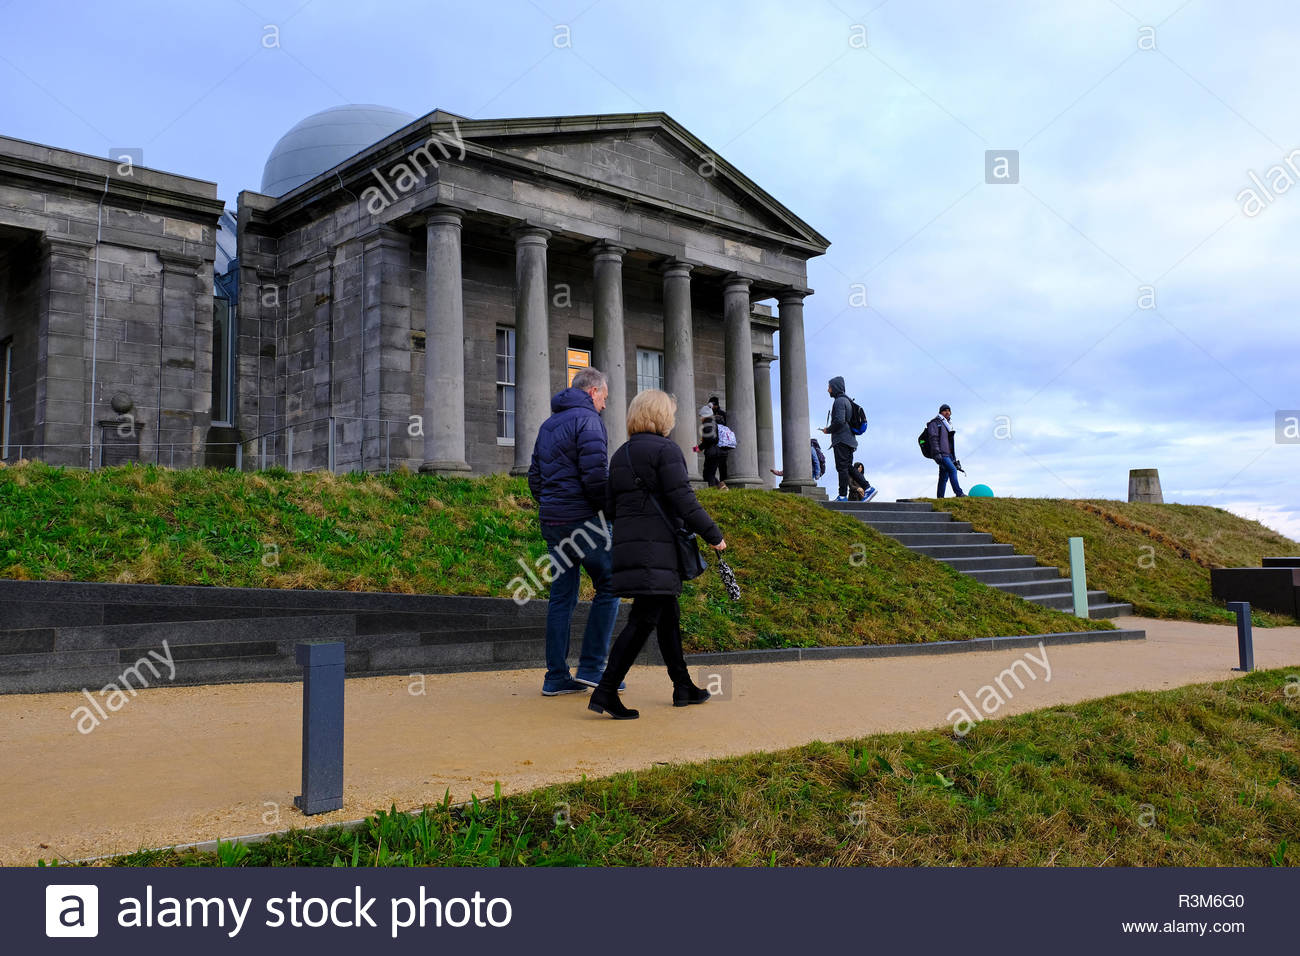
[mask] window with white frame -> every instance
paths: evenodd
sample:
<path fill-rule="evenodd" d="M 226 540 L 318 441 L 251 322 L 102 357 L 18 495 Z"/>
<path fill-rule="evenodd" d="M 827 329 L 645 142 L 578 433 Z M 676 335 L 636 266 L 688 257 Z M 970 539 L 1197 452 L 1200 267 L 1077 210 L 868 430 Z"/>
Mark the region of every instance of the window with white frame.
<path fill-rule="evenodd" d="M 637 392 L 653 389 L 664 389 L 664 357 L 661 351 L 642 349 L 637 349 Z"/>
<path fill-rule="evenodd" d="M 497 437 L 499 442 L 511 443 L 515 440 L 516 334 L 513 328 L 498 327 L 496 331 L 496 357 Z"/>

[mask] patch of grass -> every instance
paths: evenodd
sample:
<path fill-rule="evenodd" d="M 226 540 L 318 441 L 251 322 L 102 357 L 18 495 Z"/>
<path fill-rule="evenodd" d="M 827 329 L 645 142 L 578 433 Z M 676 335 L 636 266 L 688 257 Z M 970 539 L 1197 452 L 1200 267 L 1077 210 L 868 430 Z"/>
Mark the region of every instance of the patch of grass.
<path fill-rule="evenodd" d="M 534 503 L 522 477 L 449 478 L 406 473 L 333 475 L 272 470 L 252 473 L 125 466 L 91 472 L 30 463 L 0 469 L 0 578 L 513 596 L 522 562 L 531 567 L 545 552 Z M 805 498 L 773 492 L 703 490 L 699 498 L 723 529 L 744 600 L 732 603 L 714 572 L 686 585 L 682 600 L 684 643 L 689 651 L 763 647 L 920 642 L 1093 629 L 1112 626 L 1044 609 L 981 585 Z M 592 596 L 585 575 L 583 597 Z"/>
<path fill-rule="evenodd" d="M 1079 536 L 1084 539 L 1088 587 L 1105 590 L 1115 599 L 1132 603 L 1137 613 L 1154 617 L 1227 623 L 1235 618 L 1210 593 L 1210 567 L 1259 567 L 1262 557 L 1300 554 L 1300 545 L 1260 524 L 1214 507 L 1171 504 L 1128 503 L 1116 501 L 1015 498 L 985 499 L 931 499 L 936 506 L 1024 553 L 1036 554 L 1042 564 L 1055 565 L 1068 574 L 1068 537 Z M 1254 610 L 1255 624 L 1265 626 L 1295 623 L 1293 618 Z"/>
<path fill-rule="evenodd" d="M 1300 825 L 1300 700 L 1296 675 L 1272 670 L 1218 683 L 1158 692 L 1133 693 L 981 723 L 963 739 L 943 730 L 887 735 L 617 775 L 452 807 L 447 799 L 412 816 L 391 809 L 369 818 L 360 830 L 295 831 L 251 846 L 245 856 L 150 851 L 113 860 L 110 865 L 372 866 L 377 865 L 499 866 L 592 865 L 717 866 L 741 865 L 1186 866 L 1295 866 Z"/>

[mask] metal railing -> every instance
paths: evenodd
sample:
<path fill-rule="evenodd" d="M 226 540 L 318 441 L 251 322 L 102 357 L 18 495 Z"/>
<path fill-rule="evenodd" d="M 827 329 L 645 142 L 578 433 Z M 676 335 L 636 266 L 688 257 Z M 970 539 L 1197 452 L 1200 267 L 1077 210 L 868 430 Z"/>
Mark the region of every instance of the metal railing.
<path fill-rule="evenodd" d="M 95 470 L 106 466 L 105 452 L 123 459 L 110 464 L 153 463 L 175 468 L 179 459 L 182 466 L 199 467 L 210 453 L 220 450 L 232 453 L 236 470 L 265 470 L 272 467 L 303 471 L 324 468 L 336 474 L 342 464 L 348 471 L 393 470 L 395 449 L 399 456 L 398 463 L 406 463 L 410 449 L 401 443 L 419 440 L 408 432 L 410 421 L 344 416 L 327 416 L 281 426 L 236 442 L 175 442 L 154 444 L 134 455 L 123 444 L 87 443 L 14 443 L 2 459 L 8 465 L 24 459 L 68 459 L 56 463 Z M 318 462 L 317 432 L 324 427 L 325 462 Z M 305 432 L 310 432 L 311 443 L 304 449 L 300 440 Z M 358 433 L 348 435 L 350 427 Z"/>

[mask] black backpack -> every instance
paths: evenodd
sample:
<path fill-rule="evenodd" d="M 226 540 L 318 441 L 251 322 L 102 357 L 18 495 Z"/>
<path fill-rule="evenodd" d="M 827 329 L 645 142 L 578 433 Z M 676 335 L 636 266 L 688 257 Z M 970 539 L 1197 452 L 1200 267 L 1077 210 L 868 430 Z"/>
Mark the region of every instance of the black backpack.
<path fill-rule="evenodd" d="M 864 409 L 850 397 L 850 411 L 848 419 L 848 425 L 855 435 L 860 435 L 864 434 L 868 426 L 868 420 Z"/>
<path fill-rule="evenodd" d="M 934 460 L 934 453 L 929 441 L 929 422 L 922 431 L 917 439 L 920 451 L 924 458 Z"/>

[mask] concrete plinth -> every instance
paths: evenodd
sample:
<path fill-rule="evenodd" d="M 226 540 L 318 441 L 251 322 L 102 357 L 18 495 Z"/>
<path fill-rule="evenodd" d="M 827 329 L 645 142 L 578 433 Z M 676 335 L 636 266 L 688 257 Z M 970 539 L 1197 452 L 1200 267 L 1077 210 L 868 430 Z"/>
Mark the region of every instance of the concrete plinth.
<path fill-rule="evenodd" d="M 1164 503 L 1159 478 L 1158 469 L 1132 469 L 1129 474 L 1128 502 Z"/>

